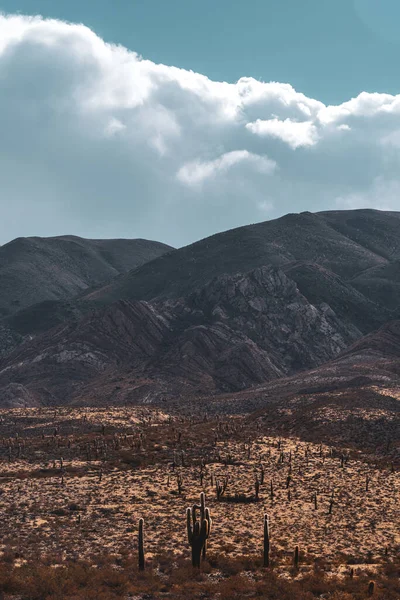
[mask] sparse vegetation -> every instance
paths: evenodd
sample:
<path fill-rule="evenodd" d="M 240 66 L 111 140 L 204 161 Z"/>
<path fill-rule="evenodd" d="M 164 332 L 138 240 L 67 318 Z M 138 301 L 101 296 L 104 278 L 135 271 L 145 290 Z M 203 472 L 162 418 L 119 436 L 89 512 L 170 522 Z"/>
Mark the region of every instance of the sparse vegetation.
<path fill-rule="evenodd" d="M 391 444 L 373 453 L 354 443 L 340 446 L 327 443 L 323 437 L 311 441 L 309 432 L 285 432 L 285 415 L 271 423 L 267 415 L 214 417 L 210 414 L 165 413 L 155 408 L 120 408 L 106 409 L 40 408 L 2 410 L 0 422 L 0 529 L 3 547 L 0 562 L 0 591 L 6 599 L 153 598 L 253 598 L 357 600 L 372 594 L 374 598 L 393 600 L 399 595 L 399 502 L 400 494 L 398 441 L 393 434 Z M 372 420 L 368 410 L 363 417 Z M 143 527 L 146 522 L 145 548 Z"/>

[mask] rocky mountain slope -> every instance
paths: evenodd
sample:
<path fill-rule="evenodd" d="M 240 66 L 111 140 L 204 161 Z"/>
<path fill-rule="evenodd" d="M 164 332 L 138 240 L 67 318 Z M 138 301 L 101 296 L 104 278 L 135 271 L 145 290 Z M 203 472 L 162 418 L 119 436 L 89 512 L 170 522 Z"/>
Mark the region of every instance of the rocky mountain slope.
<path fill-rule="evenodd" d="M 11 384 L 22 386 L 33 397 L 52 403 L 84 402 L 98 392 L 103 401 L 123 402 L 163 395 L 167 397 L 183 391 L 190 393 L 205 393 L 232 392 L 313 367 L 334 357 L 361 335 L 357 328 L 343 323 L 326 304 L 312 305 L 298 290 L 296 284 L 277 268 L 269 266 L 258 268 L 245 275 L 218 277 L 185 298 L 154 303 L 122 301 L 92 312 L 79 321 L 69 321 L 21 345 L 0 363 L 0 389 L 8 389 Z"/>
<path fill-rule="evenodd" d="M 111 280 L 111 279 L 163 254 L 172 248 L 160 243 L 140 239 L 134 240 L 115 239 L 111 240 L 90 240 L 72 236 L 61 236 L 48 238 L 33 237 L 16 239 L 0 247 L 0 317 L 9 315 L 43 301 L 68 299 L 89 288 Z"/>
<path fill-rule="evenodd" d="M 247 394 L 241 390 L 285 395 L 288 391 L 332 389 L 342 385 L 361 385 L 374 369 L 367 350 L 356 344 L 370 343 L 370 333 L 379 330 L 375 335 L 383 336 L 381 326 L 400 317 L 398 296 L 400 253 L 400 218 L 398 213 L 361 210 L 311 214 L 303 213 L 222 233 L 181 249 L 172 251 L 70 300 L 53 300 L 31 306 L 3 320 L 0 338 L 8 346 L 0 363 L 0 398 L 7 398 L 7 403 L 45 402 L 51 404 L 149 402 L 218 394 Z M 384 377 L 397 378 L 396 365 Z M 379 363 L 385 371 L 386 354 Z"/>
<path fill-rule="evenodd" d="M 395 417 L 394 428 L 398 442 L 400 429 L 400 320 L 387 323 L 378 330 L 358 340 L 335 358 L 315 368 L 300 372 L 253 387 L 234 394 L 222 394 L 209 399 L 208 409 L 218 413 L 265 411 L 267 405 L 271 417 L 273 405 L 281 417 L 285 415 L 288 428 L 295 426 L 296 412 L 302 414 L 303 428 L 312 432 L 312 413 L 319 404 L 325 408 L 324 422 L 338 419 L 331 416 L 336 411 L 342 412 L 344 406 L 350 407 L 354 417 L 369 405 L 374 407 L 375 418 L 382 418 L 388 406 Z M 306 407 L 307 417 L 303 415 L 303 407 Z"/>

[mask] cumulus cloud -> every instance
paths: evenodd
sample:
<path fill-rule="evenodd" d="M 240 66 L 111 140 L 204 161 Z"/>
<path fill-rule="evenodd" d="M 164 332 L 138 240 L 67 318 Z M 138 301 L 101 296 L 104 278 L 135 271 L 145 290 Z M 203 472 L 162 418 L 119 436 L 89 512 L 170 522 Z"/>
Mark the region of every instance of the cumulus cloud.
<path fill-rule="evenodd" d="M 281 140 L 289 145 L 293 149 L 303 146 L 311 146 L 317 143 L 318 139 L 317 127 L 310 121 L 297 122 L 290 119 L 281 120 L 274 118 L 275 119 L 265 120 L 257 119 L 257 122 L 249 123 L 245 126 L 253 133 L 262 136 L 270 136 Z"/>
<path fill-rule="evenodd" d="M 246 163 L 256 171 L 261 173 L 268 174 L 272 173 L 276 167 L 276 163 L 268 158 L 251 153 L 245 150 L 233 151 L 226 153 L 211 161 L 202 162 L 198 160 L 193 161 L 182 166 L 177 173 L 177 177 L 179 181 L 192 187 L 200 185 L 206 180 L 215 177 L 219 174 L 229 171 L 234 167 L 242 163 Z"/>
<path fill-rule="evenodd" d="M 92 237 L 146 237 L 181 245 L 221 230 L 291 212 L 362 206 L 397 209 L 400 184 L 400 96 L 365 92 L 338 106 L 328 106 L 295 90 L 289 83 L 261 82 L 244 76 L 237 83 L 215 82 L 198 73 L 154 63 L 125 48 L 107 44 L 88 27 L 35 17 L 0 16 L 0 168 L 2 215 L 0 222 L 0 244 L 20 235 L 52 235 L 70 233 Z"/>

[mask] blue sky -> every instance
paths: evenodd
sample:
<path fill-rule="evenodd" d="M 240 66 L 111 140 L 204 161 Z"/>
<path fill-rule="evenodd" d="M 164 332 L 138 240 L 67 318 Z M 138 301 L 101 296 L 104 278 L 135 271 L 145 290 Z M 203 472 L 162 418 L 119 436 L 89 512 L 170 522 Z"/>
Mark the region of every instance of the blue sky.
<path fill-rule="evenodd" d="M 17 236 L 74 234 L 89 237 L 142 237 L 180 246 L 229 228 L 274 218 L 290 212 L 359 208 L 400 209 L 400 75 L 398 70 L 400 47 L 400 2 L 396 0 L 251 0 L 240 2 L 232 0 L 80 0 L 0 0 L 0 164 L 1 196 L 0 245 Z"/>
<path fill-rule="evenodd" d="M 328 103 L 340 103 L 364 91 L 399 93 L 398 65 L 400 56 L 400 2 L 396 0 L 154 0 L 0 0 L 0 6 L 3 11 L 42 15 L 86 24 L 105 40 L 119 43 L 156 62 L 178 66 L 205 74 L 212 79 L 234 82 L 244 75 L 267 81 L 290 82 L 297 90 Z"/>

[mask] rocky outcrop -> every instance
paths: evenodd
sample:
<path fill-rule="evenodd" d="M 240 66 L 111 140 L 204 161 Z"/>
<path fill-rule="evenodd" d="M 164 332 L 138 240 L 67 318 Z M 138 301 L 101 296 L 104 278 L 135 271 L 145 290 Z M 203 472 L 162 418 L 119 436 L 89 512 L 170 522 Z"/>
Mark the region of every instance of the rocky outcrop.
<path fill-rule="evenodd" d="M 205 370 L 213 379 L 216 388 L 230 391 L 244 388 L 257 382 L 266 381 L 317 365 L 335 356 L 362 334 L 354 326 L 343 323 L 325 302 L 315 307 L 298 291 L 296 284 L 281 271 L 272 267 L 261 267 L 245 275 L 224 275 L 213 280 L 202 289 L 181 300 L 160 305 L 166 310 L 176 332 L 183 330 L 163 359 L 171 368 L 183 370 L 188 377 Z"/>

